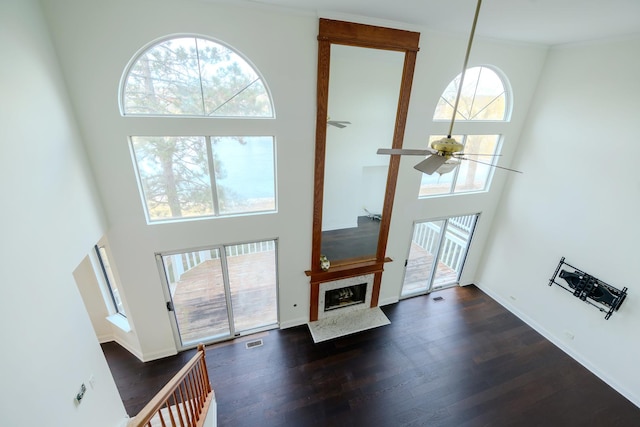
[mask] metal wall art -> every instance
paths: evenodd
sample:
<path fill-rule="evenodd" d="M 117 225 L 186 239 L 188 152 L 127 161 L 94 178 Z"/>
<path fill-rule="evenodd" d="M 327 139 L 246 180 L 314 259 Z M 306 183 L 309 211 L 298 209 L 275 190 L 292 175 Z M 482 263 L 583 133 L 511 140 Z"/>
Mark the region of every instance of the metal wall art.
<path fill-rule="evenodd" d="M 615 310 L 617 312 L 627 295 L 627 286 L 620 290 L 588 274 L 565 262 L 565 258 L 562 257 L 557 267 L 553 276 L 549 282 L 549 287 L 554 283 L 589 304 L 606 313 L 605 319 L 609 319 Z M 557 278 L 564 279 L 564 284 L 557 282 Z M 562 269 L 564 265 L 567 269 Z"/>

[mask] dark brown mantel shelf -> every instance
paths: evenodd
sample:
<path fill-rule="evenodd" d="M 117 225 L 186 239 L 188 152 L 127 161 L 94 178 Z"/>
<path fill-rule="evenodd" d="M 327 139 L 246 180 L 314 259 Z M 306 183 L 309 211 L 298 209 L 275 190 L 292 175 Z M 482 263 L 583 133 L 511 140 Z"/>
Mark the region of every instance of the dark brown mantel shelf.
<path fill-rule="evenodd" d="M 381 262 L 376 260 L 362 261 L 332 265 L 328 271 L 315 271 L 308 270 L 304 273 L 311 278 L 311 283 L 320 283 L 345 278 L 384 271 L 384 263 L 388 262 L 392 262 L 392 258 L 387 257 Z"/>

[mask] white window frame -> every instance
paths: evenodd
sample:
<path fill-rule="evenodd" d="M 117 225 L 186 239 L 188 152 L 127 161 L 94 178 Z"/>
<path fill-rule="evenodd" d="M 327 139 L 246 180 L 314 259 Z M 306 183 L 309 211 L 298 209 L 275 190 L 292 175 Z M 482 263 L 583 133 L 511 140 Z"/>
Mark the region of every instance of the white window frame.
<path fill-rule="evenodd" d="M 174 222 L 195 221 L 206 219 L 278 213 L 278 202 L 276 117 L 276 110 L 271 92 L 266 80 L 257 66 L 238 49 L 216 38 L 206 35 L 190 33 L 180 33 L 165 36 L 154 40 L 146 44 L 134 54 L 124 69 L 119 86 L 118 102 L 129 147 L 143 210 L 147 224 L 161 224 Z M 221 215 L 207 215 L 160 219 L 151 219 L 141 182 L 140 177 L 131 142 L 131 136 L 155 136 L 200 136 L 209 138 L 242 136 L 246 137 L 263 136 L 273 138 L 273 161 L 274 209 Z M 128 75 L 132 67 L 145 52 L 154 46 L 170 39 L 183 37 L 190 37 L 208 40 L 226 47 L 242 58 L 254 71 L 261 80 L 268 96 L 271 107 L 271 117 L 242 116 L 221 116 L 146 114 L 124 114 L 125 89 Z M 157 134 L 160 129 L 162 134 Z"/>
<path fill-rule="evenodd" d="M 216 120 L 225 119 L 251 119 L 255 120 L 276 119 L 276 112 L 272 94 L 266 80 L 256 65 L 239 50 L 221 40 L 205 35 L 193 33 L 176 33 L 156 39 L 146 44 L 135 53 L 128 62 L 120 79 L 118 93 L 118 101 L 119 111 L 122 117 L 144 117 L 177 118 L 191 118 L 212 119 Z M 177 115 L 167 114 L 151 114 L 129 113 L 125 113 L 125 91 L 127 83 L 127 79 L 132 68 L 137 62 L 140 57 L 147 51 L 157 45 L 175 38 L 193 38 L 206 40 L 218 44 L 227 48 L 232 51 L 246 62 L 253 70 L 260 79 L 269 98 L 269 102 L 271 107 L 271 116 L 262 116 L 258 117 L 252 116 L 212 116 L 181 114 Z"/>
<path fill-rule="evenodd" d="M 498 140 L 496 144 L 496 149 L 494 154 L 499 155 L 503 147 L 505 131 L 510 124 L 511 116 L 513 108 L 513 92 L 508 78 L 502 71 L 493 65 L 482 64 L 469 67 L 469 69 L 479 67 L 490 69 L 501 79 L 504 90 L 505 102 L 504 120 L 465 120 L 458 117 L 456 119 L 453 132 L 456 135 L 461 135 L 465 138 L 469 136 L 480 135 L 498 135 Z M 479 190 L 465 191 L 455 191 L 459 166 L 454 172 L 456 175 L 448 192 L 425 195 L 420 195 L 420 188 L 418 191 L 418 198 L 423 199 L 448 196 L 452 196 L 485 192 L 490 190 L 496 168 L 491 168 L 485 182 L 484 188 Z M 446 135 L 448 131 L 451 120 L 441 119 L 433 119 L 433 130 L 432 135 Z M 443 92 L 447 88 L 453 79 L 444 87 Z M 438 98 L 440 101 L 441 93 Z M 457 74 L 454 79 L 458 77 Z"/>
<path fill-rule="evenodd" d="M 207 153 L 210 188 L 212 195 L 212 214 L 179 217 L 157 218 L 152 218 L 149 209 L 143 186 L 142 178 L 133 145 L 133 140 L 134 136 L 129 137 L 129 147 L 138 186 L 138 190 L 143 207 L 146 219 L 147 225 L 199 220 L 206 219 L 242 216 L 277 213 L 278 209 L 277 185 L 276 136 L 268 135 L 241 136 L 246 138 L 258 137 L 271 138 L 272 142 L 273 162 L 273 185 L 274 205 L 273 209 L 230 213 L 220 213 L 213 157 L 212 142 L 213 138 L 239 137 L 238 135 L 232 136 L 227 135 L 225 136 L 220 135 L 218 136 L 201 136 L 205 141 Z"/>
<path fill-rule="evenodd" d="M 124 304 L 118 285 L 111 269 L 111 262 L 105 246 L 97 243 L 94 247 L 94 251 L 96 262 L 96 267 L 98 268 L 101 281 L 105 286 L 107 295 L 102 295 L 104 296 L 111 313 L 124 317 L 126 320 L 126 311 L 124 308 Z M 105 258 L 110 270 L 108 271 L 105 265 Z M 120 304 L 118 304 L 117 299 L 119 299 Z"/>

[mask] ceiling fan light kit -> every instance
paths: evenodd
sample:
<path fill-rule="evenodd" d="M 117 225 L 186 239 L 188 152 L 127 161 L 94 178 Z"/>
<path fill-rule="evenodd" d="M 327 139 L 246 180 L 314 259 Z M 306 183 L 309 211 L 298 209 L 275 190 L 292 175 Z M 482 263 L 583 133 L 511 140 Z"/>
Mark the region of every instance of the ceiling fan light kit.
<path fill-rule="evenodd" d="M 454 170 L 459 164 L 460 166 L 460 162 L 459 160 L 449 159 L 436 170 L 435 172 L 439 174 L 439 175 L 443 175 Z"/>

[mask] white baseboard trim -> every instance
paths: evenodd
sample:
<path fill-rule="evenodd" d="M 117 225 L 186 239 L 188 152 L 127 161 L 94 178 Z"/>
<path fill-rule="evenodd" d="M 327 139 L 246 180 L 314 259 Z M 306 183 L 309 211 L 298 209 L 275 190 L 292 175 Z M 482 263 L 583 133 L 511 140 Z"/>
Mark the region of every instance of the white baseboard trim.
<path fill-rule="evenodd" d="M 309 319 L 307 318 L 297 318 L 299 319 L 287 320 L 289 321 L 280 322 L 280 329 L 285 329 L 302 325 L 306 325 Z"/>
<path fill-rule="evenodd" d="M 506 300 L 491 290 L 477 283 L 475 285 L 485 293 L 544 337 L 607 384 L 634 404 L 640 408 L 640 397 L 636 396 L 624 387 L 618 383 L 606 374 L 596 368 L 593 364 L 571 349 L 564 345 L 562 341 L 556 337 L 527 315 L 516 308 Z"/>
<path fill-rule="evenodd" d="M 113 341 L 114 341 L 135 356 L 141 361 L 145 361 L 143 358 L 142 354 L 136 349 L 132 347 L 127 343 L 115 336 Z"/>
<path fill-rule="evenodd" d="M 127 427 L 129 423 L 130 419 L 128 416 L 124 418 L 118 423 L 118 427 Z"/>
<path fill-rule="evenodd" d="M 175 355 L 178 353 L 175 347 L 171 347 L 173 348 L 168 348 L 150 353 L 146 353 L 143 355 L 143 359 L 140 359 L 144 362 L 147 362 Z"/>
<path fill-rule="evenodd" d="M 149 353 L 145 353 L 143 354 L 129 345 L 125 341 L 120 340 L 116 337 L 114 341 L 116 342 L 143 362 L 147 362 L 159 359 L 177 354 L 177 351 L 175 347 L 168 348 Z"/>
<path fill-rule="evenodd" d="M 116 340 L 113 334 L 103 334 L 97 336 L 99 343 L 102 344 Z"/>
<path fill-rule="evenodd" d="M 381 300 L 379 300 L 378 305 L 379 307 L 392 304 L 399 302 L 399 298 L 397 297 L 392 297 Z"/>

